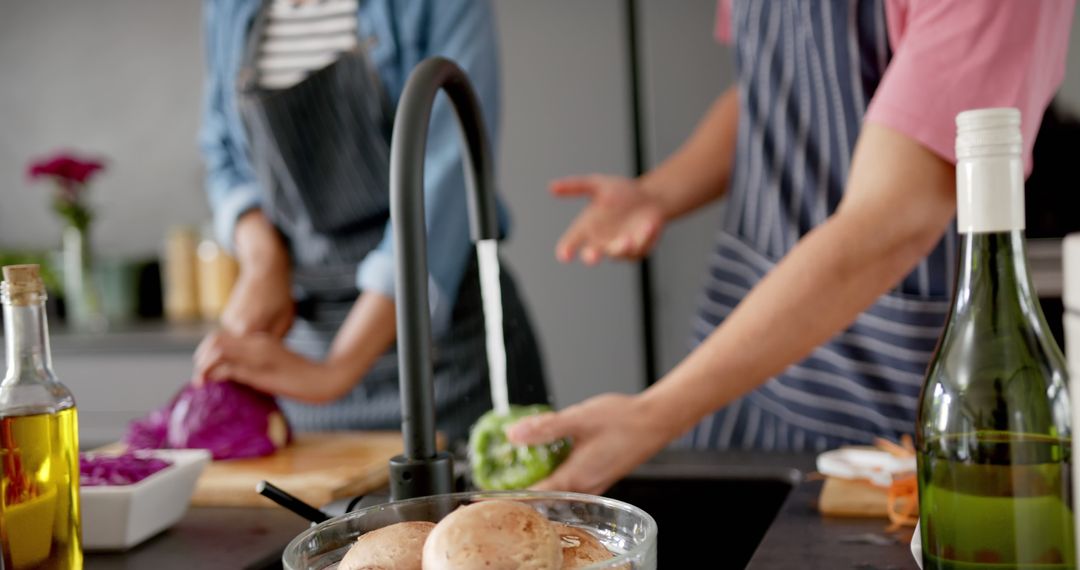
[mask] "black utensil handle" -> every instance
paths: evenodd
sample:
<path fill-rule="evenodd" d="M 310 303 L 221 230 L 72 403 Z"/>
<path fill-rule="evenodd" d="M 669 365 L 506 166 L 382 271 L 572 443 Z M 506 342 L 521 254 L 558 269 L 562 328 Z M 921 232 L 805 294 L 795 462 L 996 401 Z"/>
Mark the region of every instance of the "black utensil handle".
<path fill-rule="evenodd" d="M 330 519 L 329 515 L 266 481 L 260 481 L 256 486 L 256 491 L 281 506 L 291 511 L 305 519 L 317 524 Z"/>

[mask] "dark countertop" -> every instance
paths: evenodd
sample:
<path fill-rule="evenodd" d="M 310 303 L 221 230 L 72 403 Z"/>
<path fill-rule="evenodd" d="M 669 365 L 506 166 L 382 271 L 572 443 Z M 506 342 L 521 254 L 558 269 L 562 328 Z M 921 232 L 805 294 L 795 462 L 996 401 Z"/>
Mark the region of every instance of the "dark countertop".
<path fill-rule="evenodd" d="M 747 566 L 750 570 L 797 569 L 907 570 L 917 568 L 904 537 L 896 537 L 885 532 L 886 520 L 828 519 L 819 516 L 814 505 L 820 489 L 820 482 L 800 482 L 799 472 L 808 473 L 813 467 L 813 456 L 736 452 L 718 453 L 664 452 L 639 470 L 639 474 L 655 476 L 673 473 L 696 473 L 720 466 L 737 477 L 768 477 L 796 483 Z M 239 508 L 192 508 L 179 524 L 128 552 L 111 554 L 88 553 L 85 567 L 89 570 L 142 569 L 165 570 L 197 568 L 204 569 L 260 569 L 281 568 L 275 563 L 284 545 L 309 525 L 291 513 L 279 509 Z"/>
<path fill-rule="evenodd" d="M 912 528 L 894 534 L 885 532 L 888 521 L 876 519 L 823 518 L 816 509 L 816 501 L 821 489 L 821 481 L 801 483 L 788 497 L 778 516 L 769 529 L 747 567 L 748 570 L 765 570 L 795 568 L 841 570 L 916 570 L 918 567 L 910 551 L 909 542 Z"/>
<path fill-rule="evenodd" d="M 170 529 L 123 553 L 86 553 L 84 567 L 88 570 L 226 570 L 274 568 L 270 563 L 277 561 L 284 546 L 308 526 L 306 522 L 290 512 L 279 509 L 245 508 L 203 508 L 190 508 L 182 520 Z"/>
<path fill-rule="evenodd" d="M 807 481 L 803 475 L 815 471 L 815 455 L 734 451 L 709 452 L 665 451 L 638 470 L 638 476 L 671 471 L 689 473 L 706 470 L 710 467 L 721 466 L 733 476 L 787 481 L 794 485 L 746 566 L 748 570 L 802 569 L 843 570 L 917 570 L 918 566 L 911 554 L 909 541 L 912 529 L 891 533 L 885 532 L 889 522 L 884 519 L 827 518 L 820 515 L 816 506 L 822 483 L 818 481 Z M 715 527 L 730 533 L 735 525 L 754 525 L 752 509 L 759 508 L 766 503 L 759 499 L 743 500 L 731 497 L 725 501 L 734 508 L 731 517 L 737 519 L 736 523 L 719 522 Z M 664 533 L 661 525 L 660 552 L 664 550 Z"/>

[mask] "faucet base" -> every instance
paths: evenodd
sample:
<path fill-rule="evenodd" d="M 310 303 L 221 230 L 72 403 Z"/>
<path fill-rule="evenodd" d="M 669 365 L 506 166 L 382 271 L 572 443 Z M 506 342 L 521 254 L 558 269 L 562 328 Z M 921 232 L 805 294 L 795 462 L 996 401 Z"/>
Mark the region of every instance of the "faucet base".
<path fill-rule="evenodd" d="M 392 501 L 441 494 L 453 493 L 453 459 L 450 453 L 444 452 L 438 452 L 434 457 L 426 459 L 411 460 L 402 455 L 397 456 L 390 460 L 390 488 Z"/>

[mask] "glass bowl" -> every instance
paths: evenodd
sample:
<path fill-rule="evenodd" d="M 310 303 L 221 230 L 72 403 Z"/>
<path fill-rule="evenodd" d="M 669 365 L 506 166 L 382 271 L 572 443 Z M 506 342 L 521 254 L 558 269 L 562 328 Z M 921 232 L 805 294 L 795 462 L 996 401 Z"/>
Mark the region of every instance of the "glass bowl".
<path fill-rule="evenodd" d="M 285 570 L 333 570 L 359 536 L 367 532 L 400 522 L 415 521 L 437 522 L 460 506 L 487 499 L 507 499 L 525 502 L 553 521 L 585 529 L 591 532 L 616 556 L 609 560 L 589 566 L 582 570 L 656 570 L 657 524 L 648 513 L 630 504 L 598 496 L 572 493 L 517 491 L 499 492 L 466 492 L 418 498 L 372 506 L 336 517 L 308 529 L 291 541 L 282 555 Z"/>

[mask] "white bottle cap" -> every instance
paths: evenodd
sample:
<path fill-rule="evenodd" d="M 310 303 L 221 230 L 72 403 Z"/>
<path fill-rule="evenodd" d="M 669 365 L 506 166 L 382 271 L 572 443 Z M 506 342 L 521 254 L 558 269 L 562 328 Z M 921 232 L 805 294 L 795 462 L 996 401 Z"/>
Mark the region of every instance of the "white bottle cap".
<path fill-rule="evenodd" d="M 1063 244 L 1063 271 L 1064 275 L 1063 288 L 1063 301 L 1065 308 L 1080 317 L 1080 233 L 1074 233 L 1066 237 Z"/>
<path fill-rule="evenodd" d="M 957 132 L 956 146 L 957 162 L 957 226 L 960 233 L 990 233 L 1024 229 L 1024 207 L 1021 121 L 1020 112 L 1014 108 L 993 108 L 964 111 L 956 116 Z"/>

